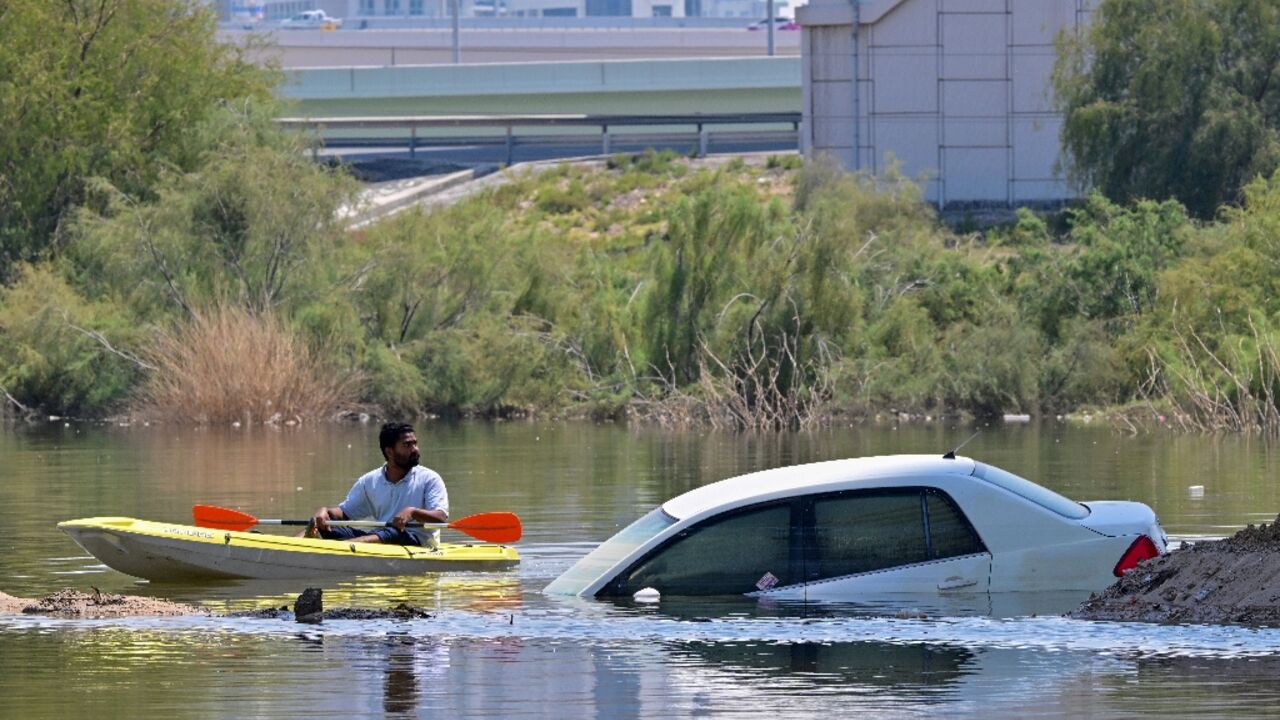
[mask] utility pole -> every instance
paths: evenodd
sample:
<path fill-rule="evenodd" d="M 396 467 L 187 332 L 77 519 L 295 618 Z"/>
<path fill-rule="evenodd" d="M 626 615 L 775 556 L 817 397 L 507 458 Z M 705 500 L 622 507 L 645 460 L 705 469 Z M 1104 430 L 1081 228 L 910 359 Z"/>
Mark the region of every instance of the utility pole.
<path fill-rule="evenodd" d="M 775 25 L 774 21 L 775 7 L 775 0 L 767 0 L 766 6 L 767 8 L 767 45 L 768 49 L 767 54 L 771 57 L 775 55 Z"/>
<path fill-rule="evenodd" d="M 460 64 L 461 60 L 460 41 L 460 8 L 461 0 L 449 0 L 451 10 L 452 22 L 452 64 Z"/>

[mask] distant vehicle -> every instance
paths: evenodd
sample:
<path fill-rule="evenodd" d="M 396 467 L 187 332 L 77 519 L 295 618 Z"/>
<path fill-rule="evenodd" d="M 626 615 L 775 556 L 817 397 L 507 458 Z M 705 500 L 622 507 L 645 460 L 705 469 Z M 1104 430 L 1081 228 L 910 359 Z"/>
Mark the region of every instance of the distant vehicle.
<path fill-rule="evenodd" d="M 231 7 L 230 12 L 231 22 L 247 30 L 255 29 L 260 22 L 265 18 L 265 4 L 249 2 L 234 2 Z"/>
<path fill-rule="evenodd" d="M 783 17 L 776 17 L 773 22 L 775 30 L 792 31 L 800 29 L 800 25 L 793 20 Z M 767 30 L 769 24 L 767 20 L 761 20 L 747 25 L 747 30 L 752 31 L 763 31 Z"/>
<path fill-rule="evenodd" d="M 739 595 L 786 600 L 858 601 L 895 593 L 935 594 L 1070 591 L 1100 591 L 1142 561 L 1167 552 L 1167 538 L 1153 511 L 1144 503 L 1125 501 L 1077 502 L 999 468 L 949 453 L 945 456 L 904 455 L 841 460 L 767 470 L 711 483 L 668 500 L 594 549 L 547 586 L 546 593 L 592 597 Z"/>
<path fill-rule="evenodd" d="M 281 29 L 309 29 L 336 30 L 342 26 L 343 20 L 339 18 L 334 18 L 327 15 L 324 10 L 307 10 L 299 13 L 281 22 Z"/>

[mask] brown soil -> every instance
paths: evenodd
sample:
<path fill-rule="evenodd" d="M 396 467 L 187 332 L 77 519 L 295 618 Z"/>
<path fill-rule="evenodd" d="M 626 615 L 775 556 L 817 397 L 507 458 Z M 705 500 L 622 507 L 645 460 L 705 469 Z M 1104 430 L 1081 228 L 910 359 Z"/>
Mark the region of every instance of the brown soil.
<path fill-rule="evenodd" d="M 16 598 L 0 591 L 0 615 L 9 614 L 17 614 L 21 613 L 23 608 L 32 603 L 33 601 L 28 599 Z"/>
<path fill-rule="evenodd" d="M 197 607 L 154 598 L 99 593 L 95 588 L 90 594 L 69 589 L 65 589 L 38 600 L 16 598 L 0 592 L 0 614 L 36 614 L 76 618 L 93 618 L 149 616 L 204 615 L 208 612 Z"/>
<path fill-rule="evenodd" d="M 1100 594 L 1094 595 L 1069 616 L 1080 619 L 1174 623 L 1244 624 L 1258 626 L 1280 626 L 1280 520 L 1256 527 L 1251 525 L 1227 539 L 1196 543 L 1143 563 Z"/>
<path fill-rule="evenodd" d="M 209 611 L 198 607 L 154 598 L 99 593 L 95 588 L 90 594 L 70 589 L 64 589 L 38 600 L 18 598 L 0 592 L 0 614 L 35 614 L 69 618 L 100 618 L 157 616 L 210 615 Z M 279 609 L 230 613 L 232 617 L 293 620 L 314 623 L 327 619 L 333 620 L 412 619 L 432 617 L 425 610 L 402 603 L 394 608 L 380 609 L 343 608 L 323 610 L 320 590 L 309 588 L 299 597 L 294 609 L 298 611 L 297 616 L 287 605 Z"/>

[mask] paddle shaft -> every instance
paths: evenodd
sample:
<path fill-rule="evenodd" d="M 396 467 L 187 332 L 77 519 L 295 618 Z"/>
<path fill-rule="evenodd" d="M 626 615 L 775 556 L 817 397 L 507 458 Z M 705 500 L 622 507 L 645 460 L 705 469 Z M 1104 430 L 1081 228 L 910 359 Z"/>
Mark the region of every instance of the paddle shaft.
<path fill-rule="evenodd" d="M 485 512 L 444 523 L 406 523 L 406 527 L 419 528 L 447 528 L 459 531 L 486 542 L 511 543 L 519 540 L 522 534 L 520 519 L 512 512 Z M 210 505 L 197 505 L 192 508 L 196 526 L 236 531 L 245 531 L 257 524 L 267 524 L 301 526 L 312 526 L 312 520 L 261 519 L 241 511 Z M 388 524 L 377 521 L 330 520 L 328 524 L 338 526 L 384 527 Z"/>
<path fill-rule="evenodd" d="M 380 527 L 389 526 L 389 523 L 370 520 L 330 520 L 326 523 L 330 526 L 363 527 Z M 268 525 L 297 526 L 311 526 L 314 522 L 310 520 L 276 519 L 257 519 L 257 524 Z M 448 527 L 449 523 L 432 523 L 406 522 L 405 528 L 443 528 Z"/>

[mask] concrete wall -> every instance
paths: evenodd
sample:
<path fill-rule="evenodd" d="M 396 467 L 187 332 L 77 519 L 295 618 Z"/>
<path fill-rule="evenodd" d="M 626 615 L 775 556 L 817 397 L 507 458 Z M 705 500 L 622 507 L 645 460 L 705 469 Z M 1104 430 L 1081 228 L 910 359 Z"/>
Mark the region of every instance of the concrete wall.
<path fill-rule="evenodd" d="M 619 61 L 293 69 L 281 93 L 300 105 L 290 113 L 310 117 L 542 113 L 673 114 L 732 112 L 799 112 L 801 104 L 800 57 Z"/>
<path fill-rule="evenodd" d="M 767 57 L 767 32 L 747 32 L 745 22 L 733 28 L 571 28 L 465 28 L 460 32 L 461 60 L 465 64 L 677 58 L 681 59 Z M 277 64 L 285 68 L 444 64 L 452 61 L 453 34 L 446 28 L 424 29 L 365 29 L 274 31 L 271 36 L 273 47 L 249 52 L 252 60 Z M 800 56 L 801 31 L 775 32 L 776 55 Z M 219 36 L 227 42 L 245 43 L 252 34 L 233 28 L 224 28 Z"/>
<path fill-rule="evenodd" d="M 1058 31 L 1087 24 L 1092 0 L 875 0 L 855 4 L 841 0 L 816 0 L 797 12 L 805 34 L 802 46 L 806 153 L 828 152 L 847 167 L 883 171 L 891 153 L 909 176 L 924 176 L 927 197 L 942 206 L 971 202 L 1004 205 L 1062 201 L 1074 195 L 1064 179 L 1055 175 L 1062 118 L 1052 109 L 1049 78 L 1055 59 L 1054 38 Z"/>
<path fill-rule="evenodd" d="M 298 100 L 502 95 L 509 96 L 595 92 L 613 93 L 784 88 L 798 89 L 800 82 L 800 61 L 797 57 L 572 62 L 321 68 L 292 69 L 283 94 Z M 519 112 L 514 106 L 507 112 Z"/>

